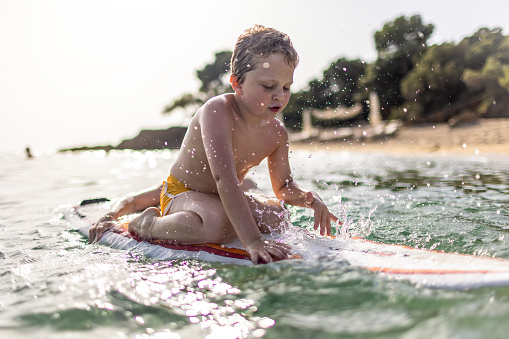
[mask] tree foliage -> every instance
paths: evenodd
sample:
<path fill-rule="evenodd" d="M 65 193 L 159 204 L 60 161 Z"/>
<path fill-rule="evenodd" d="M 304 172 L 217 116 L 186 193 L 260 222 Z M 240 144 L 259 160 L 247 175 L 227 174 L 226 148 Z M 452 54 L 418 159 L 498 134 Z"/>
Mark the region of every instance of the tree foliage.
<path fill-rule="evenodd" d="M 299 92 L 292 95 L 290 102 L 284 114 L 286 125 L 295 128 L 300 128 L 300 119 L 303 109 L 309 108 L 322 109 L 335 108 L 341 106 L 349 107 L 356 103 L 356 94 L 360 92 L 359 83 L 365 71 L 365 65 L 363 61 L 359 60 L 348 60 L 344 58 L 340 58 L 331 64 L 323 73 L 321 79 L 315 79 L 309 82 L 307 88 Z"/>
<path fill-rule="evenodd" d="M 377 60 L 372 64 L 367 67 L 367 73 L 364 82 L 365 87 L 378 93 L 380 99 L 382 116 L 387 119 L 390 115 L 391 108 L 399 106 L 404 102 L 404 98 L 401 93 L 400 86 L 401 80 L 414 68 L 414 64 L 420 59 L 421 55 L 427 48 L 427 42 L 435 27 L 431 24 L 424 24 L 421 17 L 417 14 L 408 18 L 404 16 L 400 16 L 393 21 L 385 24 L 381 30 L 375 33 L 374 38 L 378 56 Z"/>
<path fill-rule="evenodd" d="M 466 37 L 458 44 L 449 43 L 432 46 L 425 52 L 414 68 L 401 82 L 401 90 L 406 101 L 402 106 L 413 114 L 409 119 L 424 120 L 437 109 L 457 103 L 467 101 L 474 97 L 484 96 L 483 104 L 478 107 L 479 113 L 485 113 L 494 100 L 508 94 L 503 85 L 504 81 L 504 72 L 509 66 L 508 57 L 508 38 L 503 36 L 499 28 L 490 29 L 481 28 L 470 37 Z"/>
<path fill-rule="evenodd" d="M 408 18 L 404 16 L 397 17 L 394 21 L 386 23 L 383 27 L 381 31 L 377 31 L 374 36 L 376 50 L 380 59 L 389 59 L 400 56 L 412 57 L 421 53 L 426 47 L 427 41 L 433 32 L 434 28 L 432 24 L 424 25 L 422 19 L 419 15 L 415 15 Z"/>
<path fill-rule="evenodd" d="M 464 54 L 464 50 L 462 46 L 446 43 L 447 44 L 431 46 L 416 65 L 414 69 L 401 81 L 401 91 L 406 101 L 403 106 L 407 109 L 408 115 L 407 120 L 419 120 L 428 113 L 438 108 L 452 103 L 458 100 L 465 89 L 465 85 L 461 79 L 464 68 L 464 64 L 461 59 Z"/>
<path fill-rule="evenodd" d="M 207 64 L 203 69 L 196 72 L 198 78 L 202 84 L 199 91 L 208 95 L 208 96 L 212 96 L 224 93 L 229 89 L 229 80 L 224 81 L 229 69 L 229 64 L 231 59 L 232 53 L 231 51 L 223 51 L 215 54 L 215 61 L 211 64 Z"/>
<path fill-rule="evenodd" d="M 231 92 L 229 81 L 225 79 L 228 73 L 230 60 L 232 55 L 232 51 L 222 51 L 215 53 L 215 60 L 210 64 L 205 65 L 203 69 L 196 71 L 196 74 L 201 83 L 201 84 L 198 94 L 187 93 L 176 99 L 164 108 L 163 113 L 169 113 L 178 108 L 189 109 L 194 111 L 210 97 L 229 92 Z"/>

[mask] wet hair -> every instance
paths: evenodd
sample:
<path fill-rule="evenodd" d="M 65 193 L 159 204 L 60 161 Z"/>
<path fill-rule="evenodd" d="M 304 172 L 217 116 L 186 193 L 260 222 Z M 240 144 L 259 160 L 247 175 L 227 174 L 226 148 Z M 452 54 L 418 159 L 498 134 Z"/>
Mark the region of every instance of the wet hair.
<path fill-rule="evenodd" d="M 277 30 L 260 25 L 256 25 L 251 28 L 245 30 L 243 34 L 239 36 L 235 45 L 230 64 L 232 75 L 237 77 L 238 83 L 242 84 L 245 78 L 246 73 L 255 69 L 260 60 L 267 58 L 274 54 L 280 53 L 284 55 L 286 64 L 292 67 L 297 67 L 299 61 L 299 57 L 288 35 Z"/>

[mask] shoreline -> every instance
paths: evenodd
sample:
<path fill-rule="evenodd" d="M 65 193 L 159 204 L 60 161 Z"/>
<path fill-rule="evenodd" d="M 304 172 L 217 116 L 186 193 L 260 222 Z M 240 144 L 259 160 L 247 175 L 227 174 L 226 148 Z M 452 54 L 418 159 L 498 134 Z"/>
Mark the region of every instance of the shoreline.
<path fill-rule="evenodd" d="M 294 142 L 290 142 L 290 150 L 325 150 L 366 153 L 384 153 L 394 155 L 461 155 L 474 156 L 497 155 L 509 156 L 509 119 L 480 119 L 475 121 L 451 128 L 447 123 L 425 124 L 419 124 L 400 127 L 394 136 L 363 140 L 341 140 L 327 141 L 313 140 Z"/>

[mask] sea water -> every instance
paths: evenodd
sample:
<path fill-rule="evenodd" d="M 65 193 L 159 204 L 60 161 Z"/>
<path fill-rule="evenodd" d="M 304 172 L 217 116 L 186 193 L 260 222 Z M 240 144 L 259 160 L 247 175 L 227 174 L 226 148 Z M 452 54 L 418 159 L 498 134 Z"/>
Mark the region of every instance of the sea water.
<path fill-rule="evenodd" d="M 488 288 L 455 291 L 425 288 L 352 267 L 339 257 L 309 255 L 310 259 L 247 267 L 189 260 L 161 261 L 147 259 L 138 253 L 115 250 L 103 245 L 91 245 L 61 217 L 64 211 L 84 199 L 102 197 L 114 198 L 160 184 L 176 156 L 176 151 L 144 152 L 125 151 L 43 155 L 28 159 L 21 155 L 0 154 L 0 338 L 15 338 L 265 338 L 505 338 L 509 332 L 509 287 Z M 362 235 L 374 241 L 406 245 L 410 247 L 509 259 L 509 157 L 492 155 L 460 156 L 396 156 L 325 151 L 295 151 L 290 154 L 294 179 L 305 188 L 317 191 L 333 212 L 347 224 L 345 228 L 334 227 L 334 232 Z M 291 218 L 293 226 L 312 231 L 312 213 L 305 208 L 291 207 Z M 250 173 L 261 189 L 271 190 L 265 163 Z"/>

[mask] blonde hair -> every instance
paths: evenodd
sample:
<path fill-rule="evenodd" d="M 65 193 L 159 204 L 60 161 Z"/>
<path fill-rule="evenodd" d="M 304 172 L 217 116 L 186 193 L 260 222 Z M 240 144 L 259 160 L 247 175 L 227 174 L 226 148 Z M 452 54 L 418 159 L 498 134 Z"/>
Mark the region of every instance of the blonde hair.
<path fill-rule="evenodd" d="M 254 69 L 262 58 L 267 58 L 274 54 L 279 53 L 283 54 L 285 58 L 285 62 L 292 67 L 297 67 L 299 61 L 299 57 L 288 35 L 277 30 L 260 25 L 256 25 L 251 28 L 245 30 L 243 34 L 239 36 L 235 45 L 230 64 L 232 75 L 236 77 L 239 84 L 243 83 L 246 73 Z"/>

